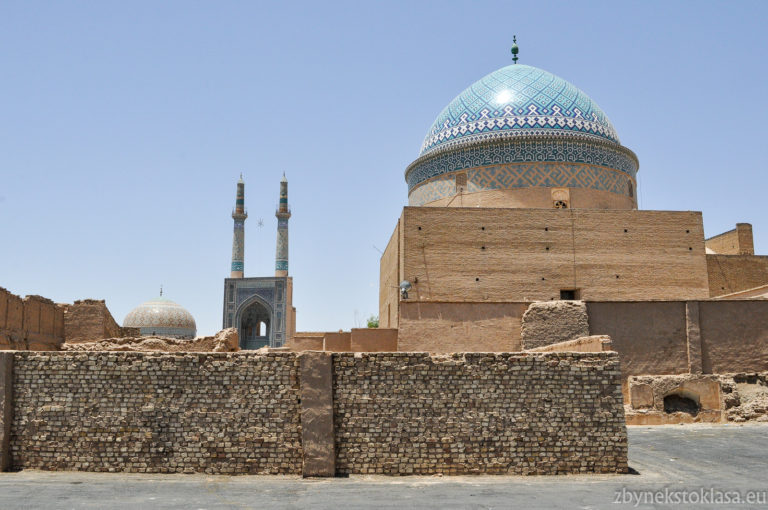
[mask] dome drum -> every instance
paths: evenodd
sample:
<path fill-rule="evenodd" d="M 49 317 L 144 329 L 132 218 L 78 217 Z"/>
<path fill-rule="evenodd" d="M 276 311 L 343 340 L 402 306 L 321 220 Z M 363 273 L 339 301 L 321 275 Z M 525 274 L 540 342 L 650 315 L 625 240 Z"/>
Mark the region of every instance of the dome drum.
<path fill-rule="evenodd" d="M 570 202 L 573 207 L 589 208 L 636 209 L 634 191 L 637 187 L 635 180 L 623 173 L 595 165 L 541 162 L 543 163 L 495 165 L 474 168 L 442 174 L 418 185 L 409 193 L 409 206 L 441 206 L 452 200 L 451 205 L 456 206 L 550 208 L 553 202 L 549 198 L 549 189 L 569 188 L 572 196 L 581 198 Z M 462 199 L 456 203 L 457 185 L 464 182 Z M 508 198 L 499 202 L 504 197 Z"/>

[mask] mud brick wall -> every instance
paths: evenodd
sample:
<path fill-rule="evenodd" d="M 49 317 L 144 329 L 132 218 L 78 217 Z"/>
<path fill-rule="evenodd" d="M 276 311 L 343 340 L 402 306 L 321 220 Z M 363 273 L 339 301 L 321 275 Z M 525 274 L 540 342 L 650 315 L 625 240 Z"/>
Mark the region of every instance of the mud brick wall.
<path fill-rule="evenodd" d="M 484 302 L 525 302 L 558 299 L 562 289 L 580 289 L 580 299 L 587 301 L 653 299 L 691 300 L 709 298 L 709 285 L 701 213 L 630 210 L 484 208 L 438 207 L 405 207 L 399 222 L 399 245 L 391 242 L 387 249 L 400 251 L 397 280 L 393 276 L 392 254 L 386 252 L 382 260 L 382 286 L 401 279 L 412 283 L 408 301 Z M 393 298 L 381 295 L 379 317 L 386 314 L 385 305 Z"/>
<path fill-rule="evenodd" d="M 32 350 L 47 351 L 58 350 L 64 339 L 64 307 L 42 296 L 30 295 L 22 298 L 9 292 L 5 288 L 0 288 L 0 349 L 6 350 Z"/>
<path fill-rule="evenodd" d="M 707 263 L 709 279 L 710 296 L 714 297 L 750 289 L 768 284 L 768 256 L 742 255 L 716 255 L 708 254 Z"/>
<path fill-rule="evenodd" d="M 618 357 L 615 352 L 600 353 L 469 353 L 440 357 L 422 353 L 333 353 L 333 391 L 337 473 L 346 474 L 542 474 L 627 472 L 627 445 Z"/>
<path fill-rule="evenodd" d="M 11 456 L 14 469 L 150 472 L 202 472 L 216 474 L 300 474 L 302 466 L 298 369 L 297 357 L 293 354 L 195 353 L 179 354 L 124 352 L 49 353 L 17 352 L 14 359 L 13 376 L 14 414 L 11 437 Z"/>
<path fill-rule="evenodd" d="M 104 300 L 85 299 L 76 301 L 72 304 L 66 305 L 65 314 L 65 341 L 69 343 L 85 342 L 115 337 L 130 336 L 124 333 L 107 308 Z M 139 336 L 138 330 L 134 336 Z M 124 328 L 128 329 L 138 329 L 136 328 Z"/>

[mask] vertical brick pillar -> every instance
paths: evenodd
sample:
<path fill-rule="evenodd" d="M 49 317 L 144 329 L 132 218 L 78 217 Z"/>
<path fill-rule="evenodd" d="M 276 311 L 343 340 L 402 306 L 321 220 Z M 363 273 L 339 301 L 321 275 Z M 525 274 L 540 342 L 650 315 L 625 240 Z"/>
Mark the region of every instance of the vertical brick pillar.
<path fill-rule="evenodd" d="M 0 351 L 0 472 L 6 471 L 11 467 L 10 444 L 11 429 L 13 418 L 13 368 L 14 352 L 10 351 Z"/>
<path fill-rule="evenodd" d="M 687 301 L 685 308 L 686 323 L 687 343 L 688 365 L 689 373 L 694 374 L 699 374 L 703 373 L 702 358 L 702 352 L 700 328 L 699 303 L 696 301 Z"/>
<path fill-rule="evenodd" d="M 333 416 L 332 359 L 331 353 L 314 351 L 307 351 L 299 355 L 299 366 L 303 462 L 303 477 L 333 477 L 335 473 L 335 442 Z"/>
<path fill-rule="evenodd" d="M 743 255 L 754 255 L 754 247 L 752 225 L 748 223 L 737 223 L 736 227 L 738 243 L 738 254 Z"/>

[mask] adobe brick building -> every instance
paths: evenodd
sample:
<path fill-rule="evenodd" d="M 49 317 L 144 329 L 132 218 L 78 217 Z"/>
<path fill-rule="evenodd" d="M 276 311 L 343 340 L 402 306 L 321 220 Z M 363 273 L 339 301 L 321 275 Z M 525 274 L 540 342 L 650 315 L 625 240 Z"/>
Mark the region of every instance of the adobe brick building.
<path fill-rule="evenodd" d="M 701 211 L 647 211 L 636 208 L 638 157 L 622 144 L 606 114 L 581 90 L 547 71 L 515 63 L 479 79 L 448 104 L 429 129 L 417 159 L 404 170 L 410 204 L 402 211 L 380 262 L 379 327 L 397 329 L 397 350 L 441 352 L 472 351 L 513 351 L 525 348 L 520 332 L 524 314 L 535 301 L 585 300 L 591 335 L 610 335 L 621 359 L 626 398 L 628 377 L 643 374 L 702 374 L 768 370 L 768 289 L 768 257 L 755 255 L 751 224 L 740 223 L 733 230 L 705 240 Z"/>

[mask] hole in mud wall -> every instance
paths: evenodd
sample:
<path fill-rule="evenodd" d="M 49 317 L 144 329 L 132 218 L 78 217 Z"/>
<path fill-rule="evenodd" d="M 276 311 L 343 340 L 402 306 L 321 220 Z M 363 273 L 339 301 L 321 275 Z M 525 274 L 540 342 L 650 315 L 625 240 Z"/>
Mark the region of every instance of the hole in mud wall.
<path fill-rule="evenodd" d="M 665 413 L 683 412 L 695 416 L 700 412 L 700 406 L 696 401 L 690 398 L 677 394 L 671 394 L 664 397 L 664 409 Z"/>

